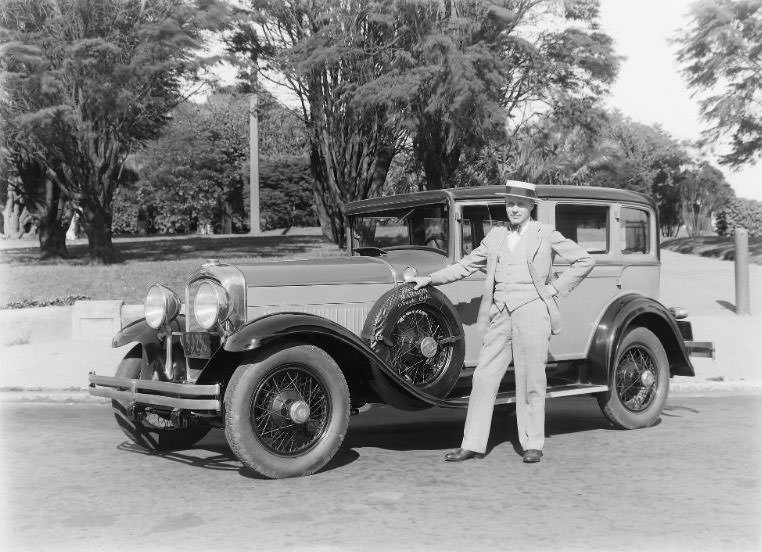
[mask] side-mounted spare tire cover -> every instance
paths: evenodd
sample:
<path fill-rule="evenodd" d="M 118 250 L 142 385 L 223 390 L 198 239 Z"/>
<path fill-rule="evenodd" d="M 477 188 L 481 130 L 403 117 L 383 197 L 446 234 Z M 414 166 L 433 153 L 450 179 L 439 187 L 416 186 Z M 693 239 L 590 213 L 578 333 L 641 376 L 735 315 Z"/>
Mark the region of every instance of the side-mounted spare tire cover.
<path fill-rule="evenodd" d="M 399 286 L 382 295 L 369 312 L 361 336 L 369 345 L 400 377 L 424 392 L 438 398 L 446 397 L 458 380 L 463 364 L 465 353 L 465 344 L 461 322 L 455 307 L 442 292 L 430 286 L 415 290 L 412 283 Z"/>

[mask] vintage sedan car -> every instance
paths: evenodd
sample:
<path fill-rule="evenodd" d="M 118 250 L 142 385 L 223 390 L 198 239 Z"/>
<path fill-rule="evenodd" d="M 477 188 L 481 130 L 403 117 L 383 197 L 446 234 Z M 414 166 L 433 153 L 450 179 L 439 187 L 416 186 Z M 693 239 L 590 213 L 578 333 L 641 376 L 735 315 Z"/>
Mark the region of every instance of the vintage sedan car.
<path fill-rule="evenodd" d="M 211 259 L 188 277 L 183 298 L 159 283 L 150 287 L 145 302 L 145 317 L 123 328 L 113 339 L 113 346 L 129 349 L 113 377 L 90 374 L 90 393 L 111 398 L 117 422 L 133 442 L 150 449 L 190 448 L 213 427 L 223 427 L 230 447 L 245 466 L 265 476 L 275 478 L 306 475 L 322 468 L 340 448 L 351 415 L 367 404 L 382 403 L 409 410 L 437 407 L 466 408 L 471 378 L 481 343 L 475 321 L 485 274 L 479 272 L 452 284 L 415 290 L 409 280 L 455 262 L 475 248 L 492 227 L 507 222 L 501 185 L 429 191 L 360 201 L 347 205 L 348 256 L 233 265 Z M 572 295 L 559 300 L 565 329 L 551 340 L 547 367 L 548 397 L 587 394 L 595 396 L 605 415 L 616 427 L 632 429 L 654 424 L 667 398 L 671 375 L 694 376 L 690 354 L 713 355 L 712 344 L 693 341 L 691 326 L 680 309 L 670 309 L 658 302 L 660 261 L 657 213 L 653 201 L 642 194 L 601 187 L 537 186 L 539 201 L 533 216 L 585 247 L 596 259 L 595 268 Z M 515 402 L 513 370 L 508 369 L 496 401 L 501 404 Z M 567 260 L 556 257 L 553 270 L 562 271 Z"/>

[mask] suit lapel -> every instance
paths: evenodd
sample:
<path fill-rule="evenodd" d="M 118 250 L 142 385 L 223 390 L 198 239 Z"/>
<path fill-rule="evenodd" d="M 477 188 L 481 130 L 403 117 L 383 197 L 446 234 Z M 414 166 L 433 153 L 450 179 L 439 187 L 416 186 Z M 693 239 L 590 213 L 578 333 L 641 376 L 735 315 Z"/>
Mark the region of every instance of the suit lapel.
<path fill-rule="evenodd" d="M 541 240 L 540 239 L 540 235 L 541 225 L 535 221 L 530 221 L 529 226 L 526 232 L 527 244 L 526 242 L 527 250 L 527 259 L 532 262 L 539 248 Z"/>

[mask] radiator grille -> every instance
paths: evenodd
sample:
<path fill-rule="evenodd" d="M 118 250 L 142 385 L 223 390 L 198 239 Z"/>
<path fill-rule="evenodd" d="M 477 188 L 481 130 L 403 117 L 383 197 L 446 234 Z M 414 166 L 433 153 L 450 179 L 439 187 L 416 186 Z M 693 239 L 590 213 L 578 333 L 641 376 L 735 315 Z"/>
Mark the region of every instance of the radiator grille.
<path fill-rule="evenodd" d="M 333 321 L 359 335 L 361 331 L 366 317 L 372 305 L 365 303 L 355 303 L 357 304 L 325 305 L 310 305 L 306 306 L 302 305 L 298 306 L 288 305 L 253 307 L 248 307 L 247 314 L 247 319 L 251 320 L 265 315 L 280 312 L 302 312 L 319 316 Z"/>

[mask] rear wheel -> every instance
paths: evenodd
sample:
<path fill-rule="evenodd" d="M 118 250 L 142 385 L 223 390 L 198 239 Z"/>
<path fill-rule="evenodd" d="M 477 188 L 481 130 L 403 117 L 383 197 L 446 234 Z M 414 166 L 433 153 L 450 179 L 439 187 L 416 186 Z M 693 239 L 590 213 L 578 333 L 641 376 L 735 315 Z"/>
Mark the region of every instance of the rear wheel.
<path fill-rule="evenodd" d="M 203 438 L 212 428 L 208 425 L 196 423 L 186 428 L 175 428 L 170 421 L 168 414 L 154 413 L 138 413 L 135 420 L 128 412 L 128 403 L 112 399 L 112 406 L 116 422 L 127 437 L 137 445 L 150 451 L 177 450 L 190 448 Z M 116 377 L 139 378 L 143 375 L 153 373 L 142 353 L 142 347 L 136 346 L 125 357 L 121 362 L 116 373 Z"/>
<path fill-rule="evenodd" d="M 331 356 L 317 346 L 295 343 L 284 343 L 259 353 L 253 361 L 238 367 L 229 382 L 225 394 L 225 433 L 231 449 L 245 466 L 267 477 L 280 478 L 308 475 L 320 469 L 335 455 L 344 439 L 350 414 L 349 390 L 342 372 Z"/>
<path fill-rule="evenodd" d="M 598 396 L 599 405 L 607 418 L 619 428 L 632 429 L 650 426 L 657 421 L 668 396 L 669 380 L 669 362 L 663 346 L 657 336 L 646 328 L 638 327 L 629 331 L 621 340 L 610 376 L 609 391 Z"/>

